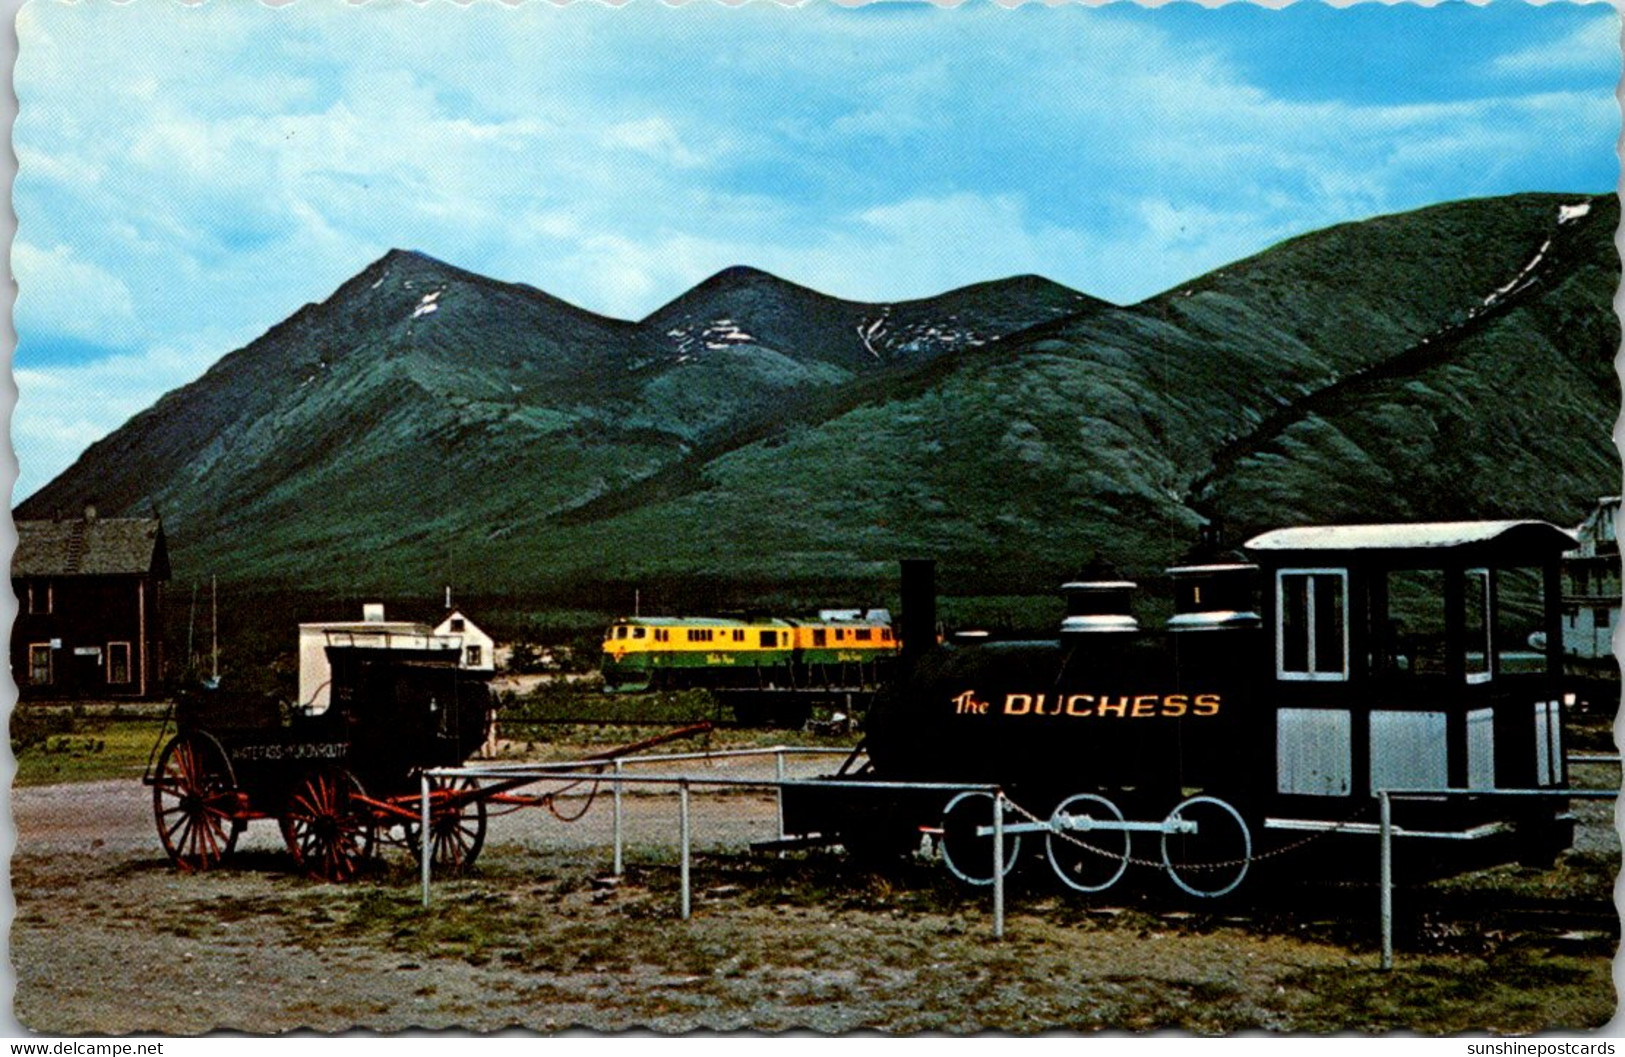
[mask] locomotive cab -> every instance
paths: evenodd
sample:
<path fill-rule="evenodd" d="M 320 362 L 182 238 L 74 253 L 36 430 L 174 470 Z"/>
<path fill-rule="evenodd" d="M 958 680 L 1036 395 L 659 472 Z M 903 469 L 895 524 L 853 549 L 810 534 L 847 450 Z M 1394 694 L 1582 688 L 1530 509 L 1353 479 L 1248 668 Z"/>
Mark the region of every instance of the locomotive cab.
<path fill-rule="evenodd" d="M 1262 615 L 1272 653 L 1261 702 L 1274 718 L 1273 797 L 1265 828 L 1277 831 L 1375 833 L 1374 798 L 1382 791 L 1406 794 L 1393 802 L 1398 835 L 1428 838 L 1429 858 L 1442 860 L 1512 840 L 1512 854 L 1529 861 L 1548 861 L 1572 842 L 1573 820 L 1560 797 L 1517 799 L 1459 794 L 1500 789 L 1561 789 L 1568 783 L 1563 748 L 1559 560 L 1576 541 L 1545 521 L 1482 522 L 1289 528 L 1259 535 L 1244 546 L 1263 572 Z"/>

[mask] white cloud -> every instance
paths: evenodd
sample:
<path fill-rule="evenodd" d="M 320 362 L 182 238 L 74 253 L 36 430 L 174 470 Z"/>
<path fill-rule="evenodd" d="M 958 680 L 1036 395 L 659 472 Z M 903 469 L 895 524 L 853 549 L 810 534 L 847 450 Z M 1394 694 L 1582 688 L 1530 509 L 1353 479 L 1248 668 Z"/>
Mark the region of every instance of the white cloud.
<path fill-rule="evenodd" d="M 604 141 L 608 146 L 627 148 L 655 159 L 683 168 L 691 168 L 703 164 L 704 158 L 684 143 L 670 121 L 662 117 L 651 117 L 612 125 L 604 131 Z"/>
<path fill-rule="evenodd" d="M 22 500 L 68 466 L 91 443 L 119 427 L 166 392 L 195 379 L 225 351 L 245 343 L 245 335 L 210 330 L 139 353 L 117 355 L 84 364 L 14 369 L 13 376 L 19 393 L 12 423 L 12 442 L 20 468 L 13 498 Z"/>
<path fill-rule="evenodd" d="M 64 244 L 42 249 L 21 240 L 14 242 L 12 253 L 13 272 L 18 278 L 17 316 L 31 327 L 111 345 L 124 344 L 136 319 L 131 292 L 120 278 L 97 265 L 77 259 L 73 250 Z"/>
<path fill-rule="evenodd" d="M 1621 25 L 1617 14 L 1613 17 L 1600 17 L 1585 23 L 1562 37 L 1499 56 L 1492 63 L 1492 69 L 1502 73 L 1527 74 L 1565 73 L 1600 70 L 1611 71 L 1618 69 Z"/>

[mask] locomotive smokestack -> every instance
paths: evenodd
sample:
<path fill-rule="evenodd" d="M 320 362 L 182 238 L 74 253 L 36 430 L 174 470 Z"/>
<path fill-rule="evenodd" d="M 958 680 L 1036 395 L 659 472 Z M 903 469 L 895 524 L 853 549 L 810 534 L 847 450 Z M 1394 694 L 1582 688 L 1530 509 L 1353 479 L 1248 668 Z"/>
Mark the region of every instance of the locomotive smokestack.
<path fill-rule="evenodd" d="M 914 659 L 935 645 L 936 633 L 935 561 L 931 559 L 903 559 L 901 563 L 901 656 L 905 659 Z"/>

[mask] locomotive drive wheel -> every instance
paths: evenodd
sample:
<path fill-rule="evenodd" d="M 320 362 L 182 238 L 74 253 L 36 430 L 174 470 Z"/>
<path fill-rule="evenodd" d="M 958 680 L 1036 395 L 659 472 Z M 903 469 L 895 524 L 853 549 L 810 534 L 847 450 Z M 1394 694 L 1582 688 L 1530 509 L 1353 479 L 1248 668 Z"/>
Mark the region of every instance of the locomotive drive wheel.
<path fill-rule="evenodd" d="M 951 799 L 943 812 L 941 848 L 944 861 L 953 875 L 970 884 L 980 886 L 991 885 L 994 879 L 994 840 L 991 835 L 981 836 L 976 833 L 977 828 L 993 825 L 994 795 L 986 792 L 963 792 Z M 1003 842 L 1003 871 L 1007 876 L 1013 869 L 1020 851 L 1020 835 L 1007 835 Z"/>
<path fill-rule="evenodd" d="M 1170 878 L 1183 892 L 1201 898 L 1218 898 L 1234 892 L 1245 877 L 1251 864 L 1252 848 L 1250 829 L 1239 811 L 1223 800 L 1207 796 L 1196 796 L 1182 801 L 1167 816 L 1168 822 L 1187 821 L 1196 823 L 1198 830 L 1193 834 L 1163 833 L 1161 843 L 1162 860 Z"/>
<path fill-rule="evenodd" d="M 1101 796 L 1086 793 L 1073 796 L 1061 802 L 1051 815 L 1051 831 L 1046 836 L 1046 854 L 1051 867 L 1062 882 L 1077 891 L 1092 893 L 1104 891 L 1121 879 L 1128 867 L 1130 855 L 1130 834 L 1124 830 L 1101 829 L 1095 830 L 1080 826 L 1079 822 L 1124 822 L 1122 811 L 1111 801 Z"/>
<path fill-rule="evenodd" d="M 160 755 L 153 788 L 154 815 L 160 838 L 171 861 L 184 871 L 203 870 L 220 864 L 232 851 L 243 826 L 237 815 L 239 800 L 234 776 L 229 760 L 219 742 L 208 733 L 196 732 L 174 736 Z"/>
<path fill-rule="evenodd" d="M 370 810 L 355 798 L 365 795 L 360 783 L 348 770 L 335 767 L 315 770 L 296 786 L 279 821 L 284 840 L 296 863 L 311 876 L 330 881 L 348 881 L 360 873 L 374 852 L 375 824 Z"/>
<path fill-rule="evenodd" d="M 454 874 L 472 867 L 482 849 L 487 827 L 487 806 L 485 800 L 476 796 L 456 802 L 438 803 L 434 794 L 450 790 L 460 793 L 472 793 L 479 789 L 478 782 L 471 778 L 459 779 L 449 785 L 446 779 L 430 777 L 431 803 L 430 833 L 431 841 L 431 862 L 435 870 Z M 421 861 L 422 848 L 419 822 L 404 823 L 405 841 L 415 860 Z"/>

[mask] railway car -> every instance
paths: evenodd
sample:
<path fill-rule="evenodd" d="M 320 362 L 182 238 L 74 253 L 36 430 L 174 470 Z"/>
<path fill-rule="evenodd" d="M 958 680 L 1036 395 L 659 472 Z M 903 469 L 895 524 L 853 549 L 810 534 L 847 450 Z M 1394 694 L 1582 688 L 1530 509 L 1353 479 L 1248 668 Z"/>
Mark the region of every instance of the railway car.
<path fill-rule="evenodd" d="M 1244 546 L 1245 561 L 1169 569 L 1176 613 L 1159 629 L 1142 628 L 1132 610 L 1133 582 L 1064 584 L 1068 611 L 1055 637 L 1039 641 L 936 644 L 930 564 L 905 563 L 900 674 L 870 707 L 864 744 L 835 782 L 786 788 L 785 833 L 795 841 L 831 840 L 874 856 L 918 847 L 922 831 L 939 841 L 950 868 L 968 881 L 990 883 L 996 859 L 1007 868 L 1038 850 L 1070 888 L 1097 892 L 1119 881 L 1131 861 L 1161 861 L 1178 886 L 1201 896 L 1232 892 L 1255 862 L 1341 861 L 1340 869 L 1376 869 L 1377 794 L 1390 791 L 1401 865 L 1419 872 L 1446 872 L 1489 862 L 1550 860 L 1571 843 L 1574 823 L 1566 808 L 1559 559 L 1574 538 L 1544 521 L 1482 522 L 1287 528 L 1257 536 Z M 1007 798 L 1002 856 L 993 855 L 993 793 L 886 788 L 900 783 L 994 784 Z"/>
<path fill-rule="evenodd" d="M 873 611 L 846 611 L 808 619 L 696 617 L 631 617 L 616 620 L 605 633 L 601 666 L 606 691 L 621 692 L 698 687 L 721 689 L 793 689 L 873 685 L 884 665 L 900 648 L 887 615 Z"/>

